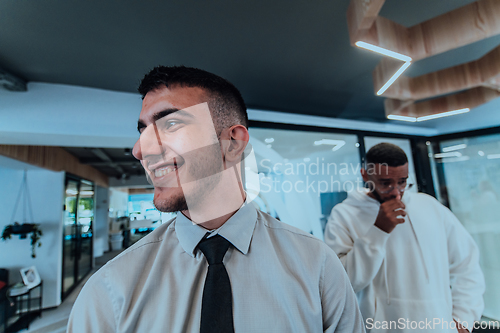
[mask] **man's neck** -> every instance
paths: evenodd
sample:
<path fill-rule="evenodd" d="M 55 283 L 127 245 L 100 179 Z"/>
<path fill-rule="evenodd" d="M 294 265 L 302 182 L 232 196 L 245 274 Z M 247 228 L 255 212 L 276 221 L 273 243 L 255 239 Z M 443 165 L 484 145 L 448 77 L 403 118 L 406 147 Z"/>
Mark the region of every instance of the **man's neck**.
<path fill-rule="evenodd" d="M 206 196 L 204 202 L 180 212 L 193 222 L 208 230 L 213 230 L 218 228 L 224 224 L 228 220 L 239 210 L 246 200 L 246 193 L 238 191 L 232 194 L 226 192 L 222 194 L 215 192 L 210 195 Z"/>
<path fill-rule="evenodd" d="M 220 227 L 242 206 L 246 199 L 246 193 L 244 192 L 241 177 L 233 166 L 222 171 L 218 182 L 214 184 L 210 191 L 199 196 L 186 197 L 188 210 L 181 212 L 192 221 L 209 230 L 212 230 Z M 192 191 L 197 189 L 190 189 Z"/>
<path fill-rule="evenodd" d="M 196 223 L 200 226 L 208 230 L 214 230 L 219 228 L 234 215 L 237 211 L 237 210 L 230 213 L 224 215 L 217 218 L 200 223 Z M 191 216 L 188 210 L 185 210 L 180 212 L 192 221 Z"/>

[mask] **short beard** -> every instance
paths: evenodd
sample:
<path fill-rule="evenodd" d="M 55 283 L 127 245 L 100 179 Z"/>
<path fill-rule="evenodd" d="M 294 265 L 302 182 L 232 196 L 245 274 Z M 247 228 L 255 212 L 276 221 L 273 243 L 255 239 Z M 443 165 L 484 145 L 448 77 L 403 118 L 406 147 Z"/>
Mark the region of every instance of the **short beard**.
<path fill-rule="evenodd" d="M 183 211 L 188 209 L 186 200 L 184 195 L 183 193 L 179 196 L 174 197 L 176 198 L 172 198 L 169 200 L 164 200 L 158 199 L 155 197 L 153 201 L 153 203 L 156 209 L 161 212 L 172 212 Z"/>
<path fill-rule="evenodd" d="M 373 189 L 372 194 L 377 201 L 381 204 L 385 202 L 376 190 L 374 190 Z"/>
<path fill-rule="evenodd" d="M 166 200 L 154 198 L 153 203 L 156 209 L 162 212 L 171 212 L 184 211 L 196 208 L 203 200 L 217 185 L 222 177 L 223 166 L 221 149 L 218 140 L 216 144 L 213 144 L 205 148 L 207 152 L 202 155 L 210 157 L 208 158 L 195 158 L 188 171 L 190 174 L 194 175 L 197 183 L 196 190 L 194 193 L 188 193 L 190 206 L 188 208 L 187 199 L 181 186 L 181 194 Z"/>

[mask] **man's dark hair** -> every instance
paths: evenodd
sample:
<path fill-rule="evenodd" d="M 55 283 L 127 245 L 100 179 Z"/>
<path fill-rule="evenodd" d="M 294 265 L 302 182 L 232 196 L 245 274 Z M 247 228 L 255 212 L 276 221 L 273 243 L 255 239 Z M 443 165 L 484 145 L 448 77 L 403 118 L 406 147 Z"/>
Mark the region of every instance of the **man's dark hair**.
<path fill-rule="evenodd" d="M 409 162 L 404 151 L 399 147 L 393 144 L 384 142 L 376 145 L 369 149 L 369 150 L 366 154 L 366 165 L 379 164 L 385 164 L 391 167 L 396 167 L 401 166 Z"/>
<path fill-rule="evenodd" d="M 238 124 L 248 127 L 248 117 L 244 101 L 238 89 L 232 84 L 226 80 L 216 75 L 200 69 L 181 66 L 159 66 L 152 69 L 149 73 L 145 75 L 140 84 L 138 90 L 143 99 L 148 92 L 165 87 L 175 86 L 186 87 L 196 87 L 204 89 L 207 93 L 208 97 L 208 103 L 218 135 L 222 129 Z"/>

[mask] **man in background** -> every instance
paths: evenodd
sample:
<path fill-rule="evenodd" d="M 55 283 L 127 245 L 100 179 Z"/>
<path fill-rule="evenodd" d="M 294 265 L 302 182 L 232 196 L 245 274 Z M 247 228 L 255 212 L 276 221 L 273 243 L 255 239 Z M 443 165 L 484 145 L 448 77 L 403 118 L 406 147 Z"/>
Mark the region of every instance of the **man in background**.
<path fill-rule="evenodd" d="M 387 143 L 380 143 L 369 150 L 366 155 L 366 169 L 361 170 L 362 178 L 369 186 L 369 191 L 352 191 L 346 200 L 333 208 L 325 230 L 325 241 L 338 255 L 346 270 L 358 299 L 368 332 L 471 332 L 474 321 L 480 319 L 483 309 L 484 280 L 479 264 L 479 252 L 473 240 L 451 211 L 430 196 L 420 193 L 404 192 L 412 186 L 408 180 L 408 159 L 403 150 L 397 146 Z"/>
<path fill-rule="evenodd" d="M 178 212 L 177 217 L 162 225 L 107 264 L 88 280 L 75 304 L 69 322 L 69 332 L 298 332 L 364 332 L 363 323 L 349 279 L 336 255 L 323 242 L 308 234 L 278 221 L 255 208 L 243 188 L 241 164 L 249 138 L 246 108 L 240 93 L 232 84 L 215 75 L 195 68 L 177 67 L 157 67 L 144 77 L 139 88 L 143 102 L 138 124 L 140 137 L 133 149 L 134 156 L 141 161 L 148 178 L 154 186 L 154 204 L 161 212 Z"/>

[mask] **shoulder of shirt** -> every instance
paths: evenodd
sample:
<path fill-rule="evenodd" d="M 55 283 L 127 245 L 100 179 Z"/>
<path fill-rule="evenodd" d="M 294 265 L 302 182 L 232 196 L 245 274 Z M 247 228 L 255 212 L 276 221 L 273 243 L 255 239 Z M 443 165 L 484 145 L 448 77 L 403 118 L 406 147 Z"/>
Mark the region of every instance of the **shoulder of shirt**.
<path fill-rule="evenodd" d="M 442 217 L 441 221 L 445 222 L 449 226 L 455 226 L 461 223 L 460 222 L 452 211 L 435 198 L 433 196 L 423 193 L 412 193 L 412 202 L 419 205 L 426 205 L 426 209 L 432 207 L 432 211 L 438 214 Z"/>
<path fill-rule="evenodd" d="M 176 218 L 172 218 L 172 219 L 162 224 L 147 235 L 122 252 L 114 258 L 109 261 L 106 265 L 111 264 L 117 261 L 121 261 L 121 258 L 142 248 L 153 245 L 160 244 L 163 240 L 167 230 L 174 224 Z"/>
<path fill-rule="evenodd" d="M 320 243 L 324 243 L 323 241 L 316 237 L 298 228 L 292 226 L 280 221 L 265 213 L 257 209 L 257 221 L 261 221 L 265 226 L 268 229 L 274 232 L 285 233 L 289 234 L 290 236 L 294 236 L 303 237 L 312 241 Z"/>
<path fill-rule="evenodd" d="M 414 193 L 413 192 L 409 195 L 411 196 L 410 200 L 412 201 L 414 200 L 419 203 L 426 203 L 433 204 L 440 207 L 446 207 L 440 203 L 437 199 L 430 195 L 422 192 Z"/>

